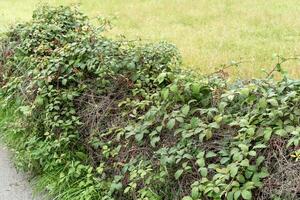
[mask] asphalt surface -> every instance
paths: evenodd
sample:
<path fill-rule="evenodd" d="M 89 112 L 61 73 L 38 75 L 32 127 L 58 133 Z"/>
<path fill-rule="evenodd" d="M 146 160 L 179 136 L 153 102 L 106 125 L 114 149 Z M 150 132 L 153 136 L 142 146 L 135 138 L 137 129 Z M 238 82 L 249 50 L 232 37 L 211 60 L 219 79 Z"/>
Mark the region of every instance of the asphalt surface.
<path fill-rule="evenodd" d="M 0 144 L 0 200 L 40 200 L 40 198 L 34 197 L 33 198 L 32 191 L 25 175 L 17 172 L 10 160 L 10 155 L 9 151 L 6 150 L 3 145 Z"/>

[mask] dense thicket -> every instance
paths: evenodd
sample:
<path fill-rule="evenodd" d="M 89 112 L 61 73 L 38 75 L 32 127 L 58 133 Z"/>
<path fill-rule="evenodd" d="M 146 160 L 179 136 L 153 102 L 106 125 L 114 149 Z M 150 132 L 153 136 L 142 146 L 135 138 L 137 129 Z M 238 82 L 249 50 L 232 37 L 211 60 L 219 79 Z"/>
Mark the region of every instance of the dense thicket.
<path fill-rule="evenodd" d="M 227 85 L 221 71 L 210 76 L 201 78 L 190 72 L 180 70 L 180 56 L 175 47 L 167 43 L 147 44 L 131 41 L 111 39 L 103 36 L 104 22 L 97 29 L 89 23 L 88 18 L 75 9 L 66 7 L 42 7 L 34 12 L 32 20 L 14 27 L 1 38 L 0 66 L 2 91 L 2 113 L 7 112 L 14 117 L 5 124 L 3 138 L 15 151 L 17 165 L 23 169 L 35 172 L 39 188 L 44 189 L 57 199 L 104 199 L 177 200 L 216 199 L 299 199 L 300 187 L 300 152 L 299 148 L 300 134 L 299 120 L 300 114 L 300 82 L 285 78 L 278 82 L 269 79 L 244 82 Z M 12 111 L 10 102 L 15 102 L 17 109 Z"/>

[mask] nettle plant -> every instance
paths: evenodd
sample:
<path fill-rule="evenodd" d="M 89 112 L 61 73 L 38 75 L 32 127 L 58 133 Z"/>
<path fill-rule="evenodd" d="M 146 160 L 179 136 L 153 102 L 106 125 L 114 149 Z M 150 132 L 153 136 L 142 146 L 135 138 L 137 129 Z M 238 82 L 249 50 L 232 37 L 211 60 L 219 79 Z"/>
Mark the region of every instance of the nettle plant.
<path fill-rule="evenodd" d="M 8 108 L 13 100 L 19 108 L 14 113 L 17 118 L 15 122 L 8 123 L 4 131 L 6 140 L 16 153 L 16 163 L 23 169 L 35 172 L 38 176 L 38 184 L 41 189 L 46 190 L 57 199 L 119 199 L 160 200 L 235 199 L 296 199 L 300 192 L 300 177 L 299 148 L 300 134 L 299 121 L 300 111 L 299 104 L 300 82 L 284 78 L 278 82 L 268 79 L 229 84 L 225 81 L 221 71 L 206 77 L 199 77 L 196 73 L 180 70 L 181 59 L 175 46 L 163 42 L 155 44 L 145 44 L 135 41 L 115 40 L 102 36 L 107 24 L 104 19 L 97 28 L 89 23 L 88 18 L 76 9 L 67 7 L 42 7 L 34 12 L 32 21 L 14 26 L 1 40 L 0 66 L 3 104 Z"/>

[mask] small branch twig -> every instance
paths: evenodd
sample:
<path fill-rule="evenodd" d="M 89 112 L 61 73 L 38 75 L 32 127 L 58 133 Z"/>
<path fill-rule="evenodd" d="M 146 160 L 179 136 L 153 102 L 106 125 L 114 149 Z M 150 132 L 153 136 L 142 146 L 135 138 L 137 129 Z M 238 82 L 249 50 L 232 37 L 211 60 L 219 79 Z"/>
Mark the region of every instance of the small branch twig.
<path fill-rule="evenodd" d="M 266 77 L 267 79 L 271 77 L 274 72 L 276 71 L 280 72 L 282 69 L 281 70 L 281 65 L 286 62 L 292 60 L 300 60 L 300 56 L 297 56 L 285 58 L 279 55 L 277 55 L 277 64 L 268 72 Z"/>

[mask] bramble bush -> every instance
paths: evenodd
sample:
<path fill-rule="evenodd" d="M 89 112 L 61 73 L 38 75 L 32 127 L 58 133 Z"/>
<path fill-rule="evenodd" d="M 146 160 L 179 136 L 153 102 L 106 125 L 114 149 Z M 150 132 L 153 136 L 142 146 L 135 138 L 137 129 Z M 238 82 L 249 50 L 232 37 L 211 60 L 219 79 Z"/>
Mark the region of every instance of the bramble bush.
<path fill-rule="evenodd" d="M 269 76 L 265 79 L 227 83 L 222 70 L 205 77 L 201 77 L 194 73 L 181 69 L 181 59 L 176 47 L 166 43 L 149 44 L 121 39 L 111 39 L 103 36 L 107 22 L 103 19 L 98 27 L 91 25 L 87 17 L 74 8 L 64 7 L 42 7 L 35 11 L 31 21 L 15 26 L 1 38 L 0 58 L 2 118 L 1 123 L 2 137 L 15 153 L 16 165 L 22 170 L 35 172 L 37 189 L 48 191 L 50 198 L 68 200 L 102 200 L 125 199 L 146 200 L 249 199 L 299 199 L 300 189 L 300 129 L 299 125 L 300 113 L 300 81 L 289 79 L 285 74 L 281 81 L 275 81 Z M 273 71 L 282 72 L 280 62 Z"/>

